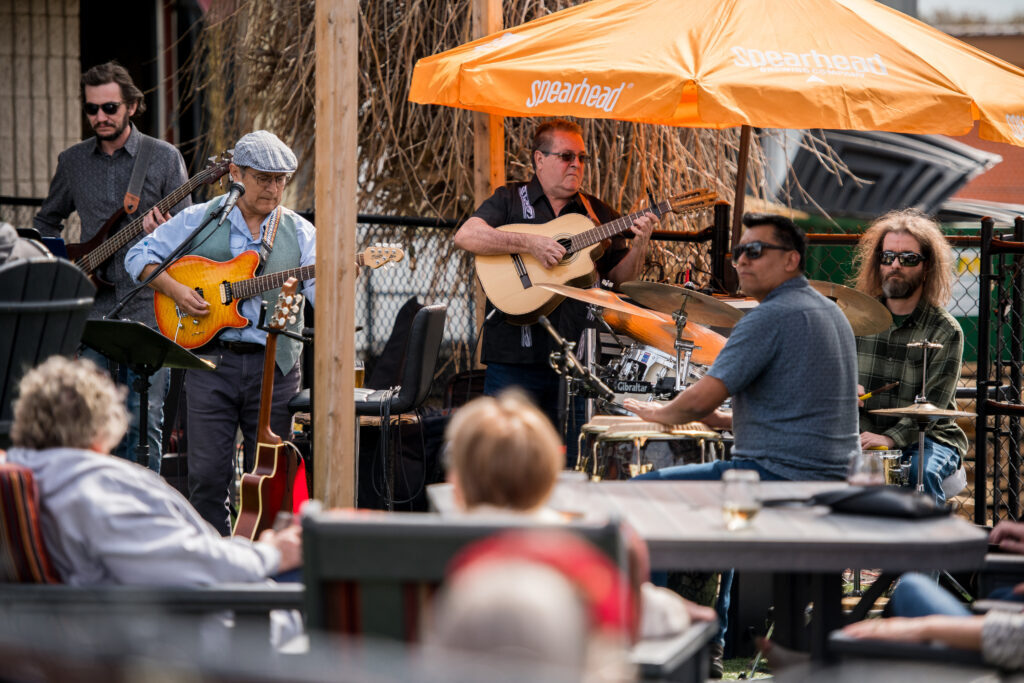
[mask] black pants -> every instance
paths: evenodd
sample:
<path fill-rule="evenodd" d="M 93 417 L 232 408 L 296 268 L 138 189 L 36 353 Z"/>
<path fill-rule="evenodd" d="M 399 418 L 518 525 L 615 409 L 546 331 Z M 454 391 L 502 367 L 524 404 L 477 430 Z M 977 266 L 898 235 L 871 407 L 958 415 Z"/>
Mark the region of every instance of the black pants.
<path fill-rule="evenodd" d="M 230 533 L 229 508 L 230 487 L 234 476 L 234 448 L 236 433 L 240 428 L 243 438 L 245 471 L 251 471 L 254 464 L 264 356 L 261 352 L 242 354 L 220 349 L 216 354 L 203 356 L 218 365 L 215 371 L 188 370 L 185 375 L 185 385 L 188 398 L 188 466 L 189 500 L 196 510 L 224 536 Z M 299 390 L 300 371 L 297 363 L 285 376 L 276 365 L 270 424 L 272 432 L 286 440 L 290 437 L 291 419 L 287 406 L 289 401 Z"/>

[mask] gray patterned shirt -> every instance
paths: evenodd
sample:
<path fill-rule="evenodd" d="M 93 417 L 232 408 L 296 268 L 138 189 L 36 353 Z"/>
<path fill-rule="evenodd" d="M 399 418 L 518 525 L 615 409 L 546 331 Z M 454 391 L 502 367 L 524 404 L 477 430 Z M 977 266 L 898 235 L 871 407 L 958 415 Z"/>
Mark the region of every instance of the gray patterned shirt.
<path fill-rule="evenodd" d="M 46 199 L 34 220 L 35 227 L 45 236 L 58 236 L 63 227 L 62 221 L 75 211 L 80 215 L 82 227 L 82 242 L 91 239 L 123 203 L 143 134 L 132 124 L 131 133 L 124 146 L 110 155 L 103 153 L 95 136 L 67 148 L 59 155 L 57 168 Z M 175 146 L 157 139 L 140 197 L 139 208 L 130 218 L 139 217 L 188 180 L 183 158 Z M 115 284 L 115 289 L 103 288 L 98 292 L 91 317 L 98 318 L 108 313 L 119 299 L 127 294 L 136 284 L 124 270 L 124 255 L 137 238 L 112 256 L 101 270 L 101 277 Z M 152 293 L 145 291 L 137 294 L 120 313 L 121 318 L 141 321 L 155 327 Z M 172 214 L 192 204 L 189 197 L 172 208 Z M 130 219 L 123 219 L 121 225 L 127 224 Z"/>
<path fill-rule="evenodd" d="M 859 440 L 856 390 L 857 376 L 855 340 L 849 323 L 836 305 L 810 287 L 803 275 L 780 284 L 738 322 L 708 373 L 724 382 L 733 400 L 734 459 L 752 459 L 772 473 L 789 480 L 844 479 L 851 456 L 859 450 Z"/>

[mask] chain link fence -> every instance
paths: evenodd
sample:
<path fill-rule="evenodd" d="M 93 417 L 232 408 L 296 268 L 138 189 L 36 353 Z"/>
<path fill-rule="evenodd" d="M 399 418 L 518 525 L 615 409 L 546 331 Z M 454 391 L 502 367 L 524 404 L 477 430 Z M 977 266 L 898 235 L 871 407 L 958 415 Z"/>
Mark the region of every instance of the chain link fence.
<path fill-rule="evenodd" d="M 1022 368 L 1024 364 L 1024 238 L 1024 219 L 1017 217 L 1012 234 L 1000 234 L 988 220 L 983 220 L 980 285 L 984 294 L 979 303 L 979 339 L 987 339 L 987 343 L 979 347 L 978 366 L 978 387 L 983 399 L 978 401 L 979 465 L 984 465 L 986 477 L 979 482 L 975 522 L 994 523 L 1003 519 L 1020 520 L 1022 515 L 1021 472 L 1022 419 L 1024 408 L 1021 404 Z"/>

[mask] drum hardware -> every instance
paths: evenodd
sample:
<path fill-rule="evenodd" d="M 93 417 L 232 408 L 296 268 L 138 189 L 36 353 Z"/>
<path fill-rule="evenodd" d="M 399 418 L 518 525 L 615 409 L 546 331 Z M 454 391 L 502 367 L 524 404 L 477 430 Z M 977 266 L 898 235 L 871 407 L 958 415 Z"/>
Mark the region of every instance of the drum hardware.
<path fill-rule="evenodd" d="M 925 432 L 936 420 L 945 418 L 968 417 L 974 417 L 975 413 L 964 411 L 948 409 L 942 409 L 928 402 L 925 393 L 927 382 L 927 358 L 929 349 L 941 349 L 943 345 L 924 340 L 919 342 L 912 342 L 907 344 L 908 348 L 922 348 L 922 382 L 921 391 L 915 398 L 912 405 L 900 408 L 877 409 L 869 411 L 873 414 L 889 415 L 897 417 L 909 417 L 916 421 L 919 433 L 919 441 L 917 471 L 917 481 L 916 492 L 924 494 L 923 478 L 924 468 L 924 451 Z"/>
<path fill-rule="evenodd" d="M 570 376 L 580 382 L 584 389 L 608 400 L 614 400 L 614 392 L 588 368 L 579 362 L 574 353 L 575 343 L 565 340 L 554 328 L 545 316 L 540 316 L 539 321 L 562 350 L 550 353 L 549 362 L 553 370 L 560 375 Z"/>
<path fill-rule="evenodd" d="M 677 393 L 682 391 L 689 372 L 690 360 L 695 347 L 692 341 L 683 337 L 683 331 L 687 322 L 686 307 L 686 298 L 684 297 L 677 312 L 672 314 L 676 325 L 676 338 L 674 343 L 676 366 L 676 379 L 674 388 Z"/>
<path fill-rule="evenodd" d="M 837 305 L 849 322 L 855 336 L 864 336 L 876 334 L 889 329 L 893 322 L 891 314 L 884 304 L 872 297 L 857 290 L 830 282 L 817 280 L 808 280 L 810 286 Z"/>

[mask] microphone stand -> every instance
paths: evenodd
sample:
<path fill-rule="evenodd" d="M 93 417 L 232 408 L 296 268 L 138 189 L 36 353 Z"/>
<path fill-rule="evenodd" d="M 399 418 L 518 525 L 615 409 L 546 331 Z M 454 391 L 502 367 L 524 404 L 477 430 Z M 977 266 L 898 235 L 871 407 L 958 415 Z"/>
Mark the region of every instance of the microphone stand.
<path fill-rule="evenodd" d="M 160 262 L 155 270 L 143 281 L 124 296 L 103 319 L 119 319 L 118 313 L 137 293 L 149 285 L 159 274 L 163 272 L 186 251 L 191 243 L 221 212 L 213 214 L 203 222 L 165 258 Z"/>
<path fill-rule="evenodd" d="M 557 346 L 561 347 L 561 352 L 553 352 L 551 359 L 552 368 L 561 374 L 567 373 L 579 381 L 588 390 L 599 397 L 609 401 L 614 400 L 614 392 L 588 368 L 580 363 L 573 352 L 575 344 L 567 341 L 557 332 L 545 316 L 540 316 L 539 321 L 553 338 Z"/>

